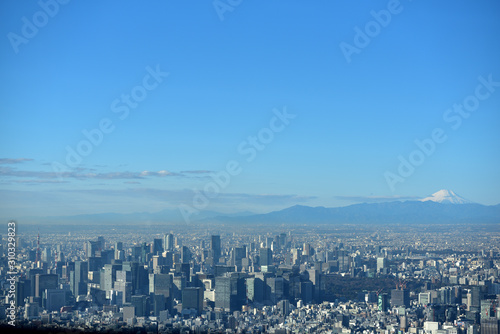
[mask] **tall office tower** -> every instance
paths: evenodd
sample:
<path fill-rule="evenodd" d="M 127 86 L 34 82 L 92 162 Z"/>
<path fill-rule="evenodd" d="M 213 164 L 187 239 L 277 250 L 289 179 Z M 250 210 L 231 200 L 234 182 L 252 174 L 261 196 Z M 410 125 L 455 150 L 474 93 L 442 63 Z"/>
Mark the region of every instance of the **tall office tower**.
<path fill-rule="evenodd" d="M 114 243 L 114 259 L 117 260 L 122 260 L 122 262 L 125 258 L 125 253 L 123 250 L 123 243 L 118 241 Z"/>
<path fill-rule="evenodd" d="M 210 247 L 214 264 L 214 265 L 218 263 L 221 256 L 221 243 L 220 236 L 218 235 L 212 235 L 211 238 L 211 243 Z"/>
<path fill-rule="evenodd" d="M 302 254 L 308 256 L 312 255 L 311 248 L 310 244 L 308 243 L 304 243 L 303 246 Z"/>
<path fill-rule="evenodd" d="M 123 304 L 132 302 L 131 301 L 133 294 L 132 282 L 120 281 L 116 281 L 114 282 L 113 287 L 113 291 L 114 291 L 118 292 L 117 296 L 121 296 L 122 297 L 122 301 L 120 302 Z M 119 300 L 117 303 L 120 304 Z"/>
<path fill-rule="evenodd" d="M 215 307 L 223 309 L 229 312 L 234 310 L 234 298 L 231 293 L 231 277 L 227 276 L 221 276 L 215 278 Z"/>
<path fill-rule="evenodd" d="M 247 254 L 246 247 L 244 246 L 242 247 L 237 247 L 232 250 L 231 258 L 232 262 L 231 264 L 233 265 L 240 266 L 242 265 L 242 259 L 246 257 L 246 252 Z"/>
<path fill-rule="evenodd" d="M 299 264 L 301 261 L 302 256 L 302 252 L 301 250 L 297 248 L 293 248 L 292 251 L 292 260 L 293 264 Z"/>
<path fill-rule="evenodd" d="M 188 247 L 186 246 L 182 246 L 181 251 L 181 263 L 185 264 L 190 262 L 191 258 L 191 253 Z"/>
<path fill-rule="evenodd" d="M 338 262 L 339 272 L 348 272 L 349 270 L 349 263 L 350 257 L 348 256 L 339 256 L 338 258 Z"/>
<path fill-rule="evenodd" d="M 250 301 L 262 303 L 263 302 L 265 297 L 264 294 L 265 291 L 264 286 L 264 281 L 260 278 L 255 276 L 253 277 L 246 278 L 246 284 L 247 296 Z"/>
<path fill-rule="evenodd" d="M 143 242 L 141 246 L 141 252 L 140 259 L 140 263 L 144 263 L 148 262 L 148 258 L 150 253 L 150 246 L 149 248 L 146 242 Z"/>
<path fill-rule="evenodd" d="M 157 268 L 164 266 L 167 259 L 159 255 L 154 255 L 152 260 L 153 264 L 153 270 L 160 270 Z"/>
<path fill-rule="evenodd" d="M 273 264 L 273 258 L 272 250 L 269 248 L 262 248 L 259 250 L 260 260 L 260 266 L 269 266 Z"/>
<path fill-rule="evenodd" d="M 174 299 L 181 300 L 182 298 L 182 293 L 183 289 L 187 286 L 187 280 L 185 275 L 181 274 L 176 274 L 173 276 L 172 283 L 173 281 L 172 290 L 172 295 Z"/>
<path fill-rule="evenodd" d="M 280 237 L 279 235 L 278 235 L 274 237 L 274 239 L 273 243 L 276 250 L 281 248 Z"/>
<path fill-rule="evenodd" d="M 162 295 L 166 298 L 171 297 L 172 293 L 172 289 L 173 283 L 172 276 L 169 274 L 149 274 L 149 292 L 156 295 Z"/>
<path fill-rule="evenodd" d="M 283 316 L 287 316 L 290 312 L 290 304 L 289 300 L 285 300 L 287 299 L 279 301 L 278 306 L 277 304 L 279 311 L 280 309 L 280 315 Z"/>
<path fill-rule="evenodd" d="M 385 312 L 388 310 L 389 304 L 388 299 L 388 294 L 384 293 L 378 295 L 378 310 L 381 311 Z"/>
<path fill-rule="evenodd" d="M 103 251 L 107 248 L 105 247 L 106 245 L 105 238 L 103 236 L 99 236 L 97 239 L 97 243 L 98 251 Z"/>
<path fill-rule="evenodd" d="M 182 240 L 177 236 L 175 236 L 174 239 L 174 244 L 176 248 L 178 248 L 182 247 Z"/>
<path fill-rule="evenodd" d="M 201 315 L 203 308 L 203 289 L 199 287 L 189 287 L 184 289 L 182 292 L 182 309 L 195 309 L 198 315 Z"/>
<path fill-rule="evenodd" d="M 62 307 L 66 305 L 66 291 L 58 289 L 46 289 L 43 294 L 44 296 L 44 305 L 46 310 L 50 312 L 55 311 L 59 311 Z"/>
<path fill-rule="evenodd" d="M 19 306 L 24 306 L 25 304 L 25 299 L 29 297 L 30 296 L 31 282 L 29 279 L 20 278 L 16 278 L 15 287 L 15 295 L 16 305 Z"/>
<path fill-rule="evenodd" d="M 88 270 L 88 262 L 84 261 L 75 261 L 75 268 L 71 284 L 73 288 L 72 292 L 76 296 L 82 295 L 86 295 L 87 293 Z"/>
<path fill-rule="evenodd" d="M 142 265 L 137 262 L 124 262 L 122 265 L 123 270 L 132 272 L 131 273 L 132 290 L 134 294 L 148 294 L 148 286 L 149 282 L 148 275 L 148 270 Z"/>
<path fill-rule="evenodd" d="M 236 310 L 241 310 L 241 306 L 246 302 L 246 287 L 245 283 L 246 275 L 239 273 L 229 273 L 225 276 L 221 276 L 215 277 L 215 307 L 222 308 L 227 311 L 232 312 Z"/>
<path fill-rule="evenodd" d="M 36 274 L 35 277 L 35 297 L 42 297 L 43 295 L 43 291 L 45 291 L 45 289 L 57 289 L 58 287 L 58 276 L 55 274 Z"/>
<path fill-rule="evenodd" d="M 121 282 L 127 282 L 132 283 L 132 273 L 131 271 L 123 270 L 117 270 L 116 273 L 116 281 Z"/>
<path fill-rule="evenodd" d="M 24 317 L 27 320 L 31 320 L 39 317 L 40 308 L 39 303 L 35 302 L 31 302 L 27 304 L 26 303 Z"/>
<path fill-rule="evenodd" d="M 279 236 L 279 241 L 281 248 L 285 248 L 287 244 L 286 235 L 285 233 L 281 233 Z"/>
<path fill-rule="evenodd" d="M 33 269 L 29 269 L 27 276 L 29 279 L 30 283 L 31 283 L 29 292 L 29 296 L 35 296 L 36 292 L 35 276 L 38 274 L 44 274 L 47 272 L 46 271 L 40 268 L 31 268 Z"/>
<path fill-rule="evenodd" d="M 382 272 L 384 268 L 387 268 L 387 259 L 383 257 L 378 257 L 377 260 L 377 272 Z"/>
<path fill-rule="evenodd" d="M 149 316 L 150 307 L 149 306 L 149 296 L 143 295 L 135 295 L 131 297 L 131 304 L 134 306 L 135 310 L 135 316 L 140 317 Z"/>
<path fill-rule="evenodd" d="M 98 241 L 92 241 L 88 240 L 86 246 L 86 254 L 87 258 L 96 256 L 96 252 L 99 251 L 99 247 Z"/>
<path fill-rule="evenodd" d="M 103 258 L 99 257 L 91 257 L 89 258 L 88 259 L 88 270 L 89 272 L 94 271 L 98 271 L 102 268 L 104 264 L 103 262 Z"/>
<path fill-rule="evenodd" d="M 267 237 L 265 238 L 266 244 L 266 248 L 271 248 L 272 242 L 273 242 L 273 238 L 271 237 Z"/>
<path fill-rule="evenodd" d="M 154 255 L 158 255 L 162 254 L 163 250 L 162 239 L 155 239 L 153 240 L 152 249 L 152 254 Z"/>
<path fill-rule="evenodd" d="M 473 286 L 470 291 L 469 293 L 470 299 L 470 303 L 468 299 L 468 303 L 469 309 L 471 311 L 479 311 L 480 307 L 481 293 L 481 291 L 479 286 Z"/>
<path fill-rule="evenodd" d="M 283 277 L 270 277 L 266 279 L 266 289 L 268 293 L 266 297 L 266 299 L 271 301 L 271 303 L 275 304 L 282 299 L 283 299 L 284 294 L 285 284 Z"/>
<path fill-rule="evenodd" d="M 439 300 L 440 304 L 444 304 L 445 305 L 450 304 L 454 304 L 455 302 L 455 292 L 453 288 L 451 287 L 443 287 L 439 289 Z"/>
<path fill-rule="evenodd" d="M 108 297 L 109 297 L 112 289 L 113 289 L 113 285 L 116 279 L 116 273 L 118 270 L 122 270 L 122 265 L 120 264 L 105 264 L 103 269 L 101 269 L 101 289 L 105 290 Z"/>
<path fill-rule="evenodd" d="M 165 310 L 166 308 L 166 299 L 164 295 L 158 294 L 151 294 L 151 298 L 152 298 L 151 302 L 151 306 L 152 310 L 154 316 L 158 317 L 160 314 L 160 312 Z"/>
<path fill-rule="evenodd" d="M 125 252 L 122 250 L 115 250 L 114 253 L 114 258 L 115 260 L 119 260 L 124 261 L 125 259 Z"/>
<path fill-rule="evenodd" d="M 46 262 L 50 264 L 52 262 L 51 249 L 46 247 L 42 250 L 41 259 L 42 257 L 42 262 Z"/>
<path fill-rule="evenodd" d="M 54 256 L 54 260 L 57 262 L 64 261 L 64 256 L 62 251 L 62 247 L 59 243 L 57 246 L 56 244 L 56 250 Z"/>
<path fill-rule="evenodd" d="M 166 251 L 172 251 L 174 248 L 174 238 L 173 234 L 169 233 L 164 236 L 164 246 Z"/>
<path fill-rule="evenodd" d="M 405 289 L 394 289 L 392 290 L 391 291 L 391 306 L 405 306 L 406 308 L 410 307 L 410 305 L 409 290 Z"/>

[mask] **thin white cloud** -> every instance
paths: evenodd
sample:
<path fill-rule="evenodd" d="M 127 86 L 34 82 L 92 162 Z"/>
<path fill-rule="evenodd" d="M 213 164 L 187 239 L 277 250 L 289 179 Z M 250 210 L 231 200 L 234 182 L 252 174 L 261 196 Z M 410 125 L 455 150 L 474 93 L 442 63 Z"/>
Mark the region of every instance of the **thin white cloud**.
<path fill-rule="evenodd" d="M 420 199 L 420 197 L 412 196 L 334 196 L 335 199 L 345 201 L 364 203 L 375 203 L 382 202 L 397 201 L 412 200 L 416 200 Z"/>
<path fill-rule="evenodd" d="M 16 164 L 31 161 L 35 160 L 34 159 L 26 158 L 0 158 L 0 164 Z"/>
<path fill-rule="evenodd" d="M 134 172 L 95 172 L 95 169 L 81 168 L 76 168 L 70 171 L 57 173 L 52 171 L 36 171 L 20 170 L 9 167 L 0 167 L 0 176 L 5 177 L 31 178 L 46 179 L 65 179 L 65 178 L 82 180 L 89 179 L 103 179 L 107 180 L 120 179 L 144 179 L 150 177 L 170 177 L 174 176 L 181 177 L 190 177 L 186 171 L 181 173 L 167 171 L 167 170 Z"/>

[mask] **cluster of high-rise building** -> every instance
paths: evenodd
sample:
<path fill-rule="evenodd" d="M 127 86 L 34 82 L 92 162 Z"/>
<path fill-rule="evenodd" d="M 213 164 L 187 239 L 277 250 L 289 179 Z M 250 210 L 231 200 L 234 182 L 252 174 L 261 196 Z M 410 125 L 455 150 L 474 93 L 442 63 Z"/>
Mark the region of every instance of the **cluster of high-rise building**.
<path fill-rule="evenodd" d="M 222 235 L 199 235 L 176 233 L 157 234 L 121 240 L 114 234 L 84 239 L 74 235 L 65 236 L 65 240 L 79 239 L 79 243 L 57 242 L 57 238 L 40 243 L 40 237 L 30 240 L 18 239 L 15 285 L 16 324 L 27 327 L 68 327 L 86 330 L 117 330 L 134 327 L 167 332 L 182 329 L 203 332 L 312 332 L 421 333 L 444 334 L 467 333 L 499 333 L 500 268 L 499 245 L 491 244 L 484 249 L 454 251 L 452 246 L 438 249 L 420 239 L 411 245 L 392 245 L 389 239 L 372 233 L 359 243 L 351 231 L 346 231 L 346 239 L 328 238 L 319 233 L 316 240 L 300 234 L 286 233 L 245 235 L 227 232 Z M 5 315 L 9 306 L 8 289 L 4 293 L 0 317 L 5 324 L 8 320 Z M 0 268 L 3 278 L 9 271 L 4 251 Z M 8 283 L 5 278 L 1 282 L 5 287 Z"/>

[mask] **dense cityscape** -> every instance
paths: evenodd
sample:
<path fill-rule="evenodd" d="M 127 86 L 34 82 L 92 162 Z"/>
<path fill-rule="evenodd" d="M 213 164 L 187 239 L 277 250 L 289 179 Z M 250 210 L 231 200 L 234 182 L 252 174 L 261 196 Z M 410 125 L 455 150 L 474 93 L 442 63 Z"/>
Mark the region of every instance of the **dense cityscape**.
<path fill-rule="evenodd" d="M 35 228 L 16 223 L 17 232 L 3 234 L 1 270 L 3 301 L 0 314 L 4 327 L 14 322 L 17 328 L 32 329 L 70 328 L 85 331 L 181 332 L 250 333 L 421 333 L 444 334 L 467 333 L 499 333 L 500 314 L 497 310 L 500 298 L 500 232 L 497 225 L 325 225 L 313 226 L 303 225 L 277 226 L 207 225 L 82 226 L 48 225 Z"/>
<path fill-rule="evenodd" d="M 223 0 L 201 1 L 140 1 L 0 0 L 0 223 L 0 334 L 167 333 L 500 334 L 500 0 L 452 1 L 377 0 L 373 1 L 267 1 Z"/>

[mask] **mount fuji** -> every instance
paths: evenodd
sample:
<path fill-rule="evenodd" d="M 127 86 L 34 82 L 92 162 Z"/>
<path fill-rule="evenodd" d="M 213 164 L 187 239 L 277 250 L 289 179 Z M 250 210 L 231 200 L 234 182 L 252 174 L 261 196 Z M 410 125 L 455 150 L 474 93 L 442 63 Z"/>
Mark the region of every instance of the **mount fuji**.
<path fill-rule="evenodd" d="M 436 192 L 430 196 L 420 200 L 420 201 L 424 202 L 429 201 L 445 204 L 472 204 L 473 202 L 458 195 L 452 191 L 450 190 L 444 190 L 444 189 L 437 192 Z"/>

